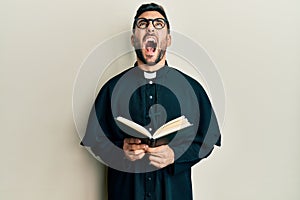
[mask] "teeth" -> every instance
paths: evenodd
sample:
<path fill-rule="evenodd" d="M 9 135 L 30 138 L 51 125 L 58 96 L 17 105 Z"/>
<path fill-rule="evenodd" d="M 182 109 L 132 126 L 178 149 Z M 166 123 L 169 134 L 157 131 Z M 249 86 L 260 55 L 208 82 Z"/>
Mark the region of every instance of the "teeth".
<path fill-rule="evenodd" d="M 156 43 L 156 39 L 152 37 L 148 37 L 150 38 L 145 38 L 147 39 L 144 41 L 149 42 L 151 41 Z"/>
<path fill-rule="evenodd" d="M 149 38 L 145 41 L 154 41 L 154 42 L 156 41 L 152 38 Z"/>

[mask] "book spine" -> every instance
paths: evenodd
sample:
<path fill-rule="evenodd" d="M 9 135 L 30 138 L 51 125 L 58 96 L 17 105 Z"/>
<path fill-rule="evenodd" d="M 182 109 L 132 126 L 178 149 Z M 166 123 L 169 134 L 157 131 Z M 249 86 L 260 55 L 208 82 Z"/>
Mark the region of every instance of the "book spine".
<path fill-rule="evenodd" d="M 155 147 L 156 145 L 156 140 L 152 138 L 148 140 L 148 146 L 151 147 Z"/>

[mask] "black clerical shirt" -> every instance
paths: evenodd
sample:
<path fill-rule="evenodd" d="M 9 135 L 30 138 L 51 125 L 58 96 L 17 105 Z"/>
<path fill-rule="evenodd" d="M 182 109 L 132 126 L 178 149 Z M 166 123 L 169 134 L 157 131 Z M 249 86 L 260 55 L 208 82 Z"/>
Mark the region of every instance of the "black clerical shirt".
<path fill-rule="evenodd" d="M 140 200 L 144 199 L 167 200 L 188 200 L 192 199 L 191 167 L 202 159 L 208 157 L 216 144 L 220 147 L 220 133 L 218 123 L 208 97 L 205 91 L 199 83 L 190 77 L 177 70 L 166 65 L 155 72 L 145 72 L 136 66 L 119 74 L 108 81 L 101 89 L 96 99 L 90 115 L 86 133 L 81 144 L 90 147 L 93 153 L 101 158 L 108 166 L 108 196 L 109 200 Z M 151 132 L 153 132 L 164 123 L 182 115 L 185 115 L 193 124 L 193 126 L 182 131 L 176 135 L 169 145 L 173 150 L 175 154 L 175 163 L 161 169 L 157 169 L 149 164 L 148 155 L 137 161 L 130 161 L 125 158 L 122 148 L 124 138 L 129 136 L 120 130 L 116 124 L 115 117 L 122 116 L 130 119 L 146 128 Z"/>

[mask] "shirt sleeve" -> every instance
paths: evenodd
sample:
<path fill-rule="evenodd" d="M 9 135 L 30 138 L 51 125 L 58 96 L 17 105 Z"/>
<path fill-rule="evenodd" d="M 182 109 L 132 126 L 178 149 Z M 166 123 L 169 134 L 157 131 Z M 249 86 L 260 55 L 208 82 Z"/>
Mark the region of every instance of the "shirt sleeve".
<path fill-rule="evenodd" d="M 85 135 L 80 144 L 90 148 L 95 157 L 99 157 L 106 165 L 112 168 L 116 169 L 120 171 L 133 172 L 139 172 L 143 171 L 145 165 L 149 165 L 149 161 L 146 160 L 146 158 L 135 162 L 128 160 L 125 156 L 123 149 L 123 142 L 126 135 L 118 127 L 113 116 L 111 108 L 111 96 L 114 85 L 110 82 L 109 82 L 103 86 L 100 91 L 91 110 L 87 126 Z"/>
<path fill-rule="evenodd" d="M 105 163 L 109 166 L 116 166 L 122 168 L 124 168 L 128 161 L 124 159 L 124 154 L 122 150 L 123 144 L 123 136 L 119 133 L 112 115 L 110 103 L 110 90 L 109 84 L 106 84 L 100 91 L 93 105 L 90 113 L 86 130 L 85 135 L 82 140 L 80 144 L 83 146 L 90 147 L 90 149 L 95 156 L 98 157 Z"/>
<path fill-rule="evenodd" d="M 169 146 L 173 149 L 175 156 L 175 162 L 169 166 L 169 172 L 174 175 L 190 168 L 201 160 L 208 157 L 212 152 L 215 146 L 221 146 L 221 135 L 218 123 L 216 116 L 209 99 L 205 91 L 200 84 L 191 83 L 198 98 L 200 114 L 200 118 L 198 127 L 197 132 L 195 136 L 190 143 L 188 140 L 178 145 Z M 184 147 L 187 144 L 191 145 L 188 148 Z M 182 138 L 183 141 L 187 139 Z M 178 157 L 175 155 L 181 155 Z M 181 152 L 184 151 L 184 153 Z"/>

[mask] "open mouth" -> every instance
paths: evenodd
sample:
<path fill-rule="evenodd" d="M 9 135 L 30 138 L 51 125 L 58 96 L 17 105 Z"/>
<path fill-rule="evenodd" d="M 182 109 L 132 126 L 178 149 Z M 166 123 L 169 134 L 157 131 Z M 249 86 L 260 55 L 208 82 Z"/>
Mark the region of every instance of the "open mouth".
<path fill-rule="evenodd" d="M 155 52 L 157 48 L 157 43 L 155 39 L 151 37 L 150 38 L 146 38 L 145 43 L 145 47 L 147 54 L 153 55 Z"/>

